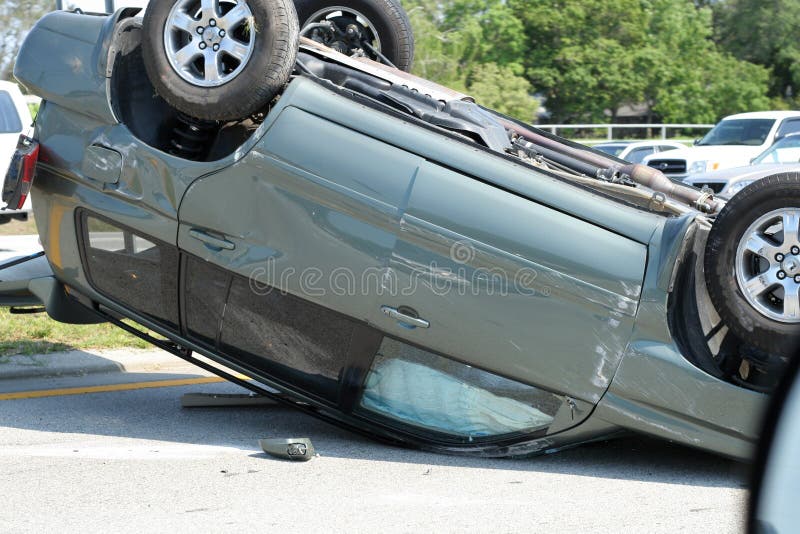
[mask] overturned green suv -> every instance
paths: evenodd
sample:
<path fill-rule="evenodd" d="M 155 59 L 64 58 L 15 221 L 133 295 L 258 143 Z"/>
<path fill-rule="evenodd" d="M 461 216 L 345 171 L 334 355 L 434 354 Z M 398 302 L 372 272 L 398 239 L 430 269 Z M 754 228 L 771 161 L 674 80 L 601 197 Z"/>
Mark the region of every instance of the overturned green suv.
<path fill-rule="evenodd" d="M 407 74 L 414 52 L 408 19 L 395 0 L 157 0 L 143 14 L 129 8 L 110 15 L 54 12 L 41 19 L 28 35 L 16 61 L 15 77 L 42 100 L 33 139 L 22 139 L 3 188 L 4 201 L 14 208 L 30 191 L 45 255 L 0 264 L 0 304 L 46 310 L 55 320 L 80 323 L 111 321 L 178 355 L 252 389 L 347 428 L 389 441 L 445 452 L 497 456 L 541 453 L 633 430 L 742 459 L 757 438 L 758 417 L 784 365 L 800 346 L 800 176 L 780 174 L 751 184 L 727 204 L 707 192 L 671 182 L 659 172 L 575 144 L 480 106 L 468 96 Z"/>

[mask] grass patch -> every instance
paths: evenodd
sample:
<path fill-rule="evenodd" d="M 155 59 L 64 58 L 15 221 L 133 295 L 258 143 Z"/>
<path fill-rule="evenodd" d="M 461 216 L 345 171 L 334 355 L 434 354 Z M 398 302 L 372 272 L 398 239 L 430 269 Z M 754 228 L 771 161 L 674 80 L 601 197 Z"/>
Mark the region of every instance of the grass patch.
<path fill-rule="evenodd" d="M 12 220 L 6 223 L 0 224 L 0 236 L 23 235 L 27 235 L 38 234 L 33 215 L 29 215 L 27 221 Z"/>
<path fill-rule="evenodd" d="M 46 313 L 30 315 L 17 315 L 9 313 L 8 309 L 0 308 L 0 363 L 4 356 L 21 354 L 25 355 L 42 354 L 80 349 L 127 348 L 151 348 L 150 344 L 109 323 L 93 325 L 74 325 L 59 323 L 49 318 Z"/>

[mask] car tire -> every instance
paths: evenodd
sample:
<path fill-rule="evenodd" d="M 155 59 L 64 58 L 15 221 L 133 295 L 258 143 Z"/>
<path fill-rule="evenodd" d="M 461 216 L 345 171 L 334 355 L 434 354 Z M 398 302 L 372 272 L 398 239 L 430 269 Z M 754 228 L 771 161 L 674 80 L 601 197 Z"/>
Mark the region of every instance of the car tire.
<path fill-rule="evenodd" d="M 705 277 L 711 299 L 724 323 L 734 335 L 754 346 L 774 354 L 790 356 L 800 351 L 800 312 L 795 311 L 800 305 L 795 303 L 800 286 L 800 245 L 796 221 L 800 221 L 800 173 L 782 173 L 759 180 L 746 187 L 729 201 L 719 214 L 709 234 L 705 254 Z"/>
<path fill-rule="evenodd" d="M 209 3 L 208 9 L 217 9 L 216 13 L 202 10 L 200 0 L 172 0 L 151 3 L 144 15 L 142 53 L 147 74 L 157 93 L 176 109 L 195 118 L 210 120 L 239 120 L 260 111 L 282 90 L 294 69 L 298 45 L 299 29 L 295 8 L 291 0 L 221 0 Z"/>
<path fill-rule="evenodd" d="M 342 11 L 349 15 L 359 15 L 365 19 L 374 27 L 381 54 L 399 69 L 409 71 L 412 65 L 414 53 L 414 39 L 410 21 L 405 11 L 397 0 L 294 0 L 299 20 L 302 28 L 311 23 L 318 22 L 328 15 L 337 11 Z"/>

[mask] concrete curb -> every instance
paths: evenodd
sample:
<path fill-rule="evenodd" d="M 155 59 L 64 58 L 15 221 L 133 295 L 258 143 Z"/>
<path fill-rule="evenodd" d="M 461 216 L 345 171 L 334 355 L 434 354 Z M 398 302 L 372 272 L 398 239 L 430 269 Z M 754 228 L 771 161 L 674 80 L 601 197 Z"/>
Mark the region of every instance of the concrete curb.
<path fill-rule="evenodd" d="M 190 371 L 206 374 L 203 370 L 169 353 L 159 350 L 113 349 L 115 350 L 79 350 L 41 355 L 20 355 L 0 357 L 0 380 L 12 380 L 66 376 L 79 376 L 98 373 L 172 371 Z"/>

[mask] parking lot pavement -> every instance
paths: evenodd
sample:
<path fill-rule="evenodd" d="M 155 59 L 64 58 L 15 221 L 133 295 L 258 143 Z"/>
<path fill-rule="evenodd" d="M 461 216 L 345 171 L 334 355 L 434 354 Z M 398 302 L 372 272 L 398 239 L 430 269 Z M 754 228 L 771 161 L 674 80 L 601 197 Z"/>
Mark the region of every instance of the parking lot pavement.
<path fill-rule="evenodd" d="M 632 438 L 584 446 L 544 457 L 516 460 L 451 457 L 402 449 L 373 442 L 284 407 L 181 409 L 180 396 L 187 392 L 241 392 L 239 387 L 226 383 L 199 383 L 186 387 L 165 387 L 0 401 L 0 532 L 43 531 L 201 531 L 286 530 L 314 532 L 436 531 L 513 532 L 731 532 L 740 531 L 746 506 L 746 466 L 693 450 L 644 438 Z M 77 389 L 124 383 L 131 387 L 157 380 L 192 379 L 192 370 L 100 374 L 52 379 L 29 379 L 14 391 Z M 320 456 L 306 463 L 294 463 L 265 456 L 258 448 L 258 437 L 311 437 Z"/>

